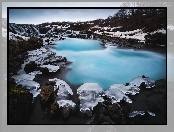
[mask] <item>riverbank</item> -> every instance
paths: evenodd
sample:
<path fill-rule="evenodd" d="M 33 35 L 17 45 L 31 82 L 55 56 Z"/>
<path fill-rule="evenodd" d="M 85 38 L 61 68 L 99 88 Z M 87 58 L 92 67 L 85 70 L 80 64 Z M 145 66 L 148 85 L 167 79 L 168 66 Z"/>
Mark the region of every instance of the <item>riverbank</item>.
<path fill-rule="evenodd" d="M 73 114 L 73 111 L 67 120 L 66 118 L 66 122 L 62 117 L 61 114 L 58 114 L 57 119 L 51 120 L 49 118 L 45 117 L 44 119 L 42 118 L 45 112 L 45 110 L 41 107 L 40 100 L 40 95 L 39 95 L 35 98 L 34 103 L 33 112 L 29 120 L 29 124 L 89 124 L 90 121 L 92 124 L 96 124 L 100 123 L 99 119 L 95 119 L 96 115 L 98 112 L 97 107 L 105 109 L 109 111 L 107 107 L 103 108 L 103 106 L 96 106 L 96 109 L 92 117 L 88 116 L 85 114 L 80 112 L 79 110 L 80 106 L 80 102 L 79 97 L 77 93 L 77 89 L 81 86 L 79 85 L 72 85 L 70 82 L 66 81 L 70 86 L 72 90 L 73 94 L 69 99 L 76 103 L 76 109 Z M 130 96 L 135 104 L 133 103 L 131 104 L 123 102 L 118 103 L 118 107 L 120 105 L 124 114 L 124 115 L 121 120 L 118 124 L 132 124 L 133 121 L 129 121 L 129 114 L 134 111 L 150 111 L 149 106 L 145 104 L 145 100 L 147 99 L 146 91 L 144 91 L 134 96 Z M 66 72 L 71 69 L 63 68 L 62 68 L 56 72 L 49 73 L 42 75 L 42 74 L 37 75 L 34 80 L 40 84 L 40 87 L 44 86 L 47 81 L 48 83 L 48 79 L 52 78 L 58 78 L 62 80 L 66 80 L 65 77 Z M 115 121 L 111 121 L 116 119 L 108 119 L 110 120 L 106 122 L 105 122 L 107 118 L 105 118 L 105 116 L 112 118 L 112 112 L 108 113 L 106 111 L 106 114 L 103 119 L 102 118 L 101 124 L 104 123 L 112 124 Z M 158 100 L 164 95 L 165 97 L 166 93 L 161 92 L 162 95 L 157 95 L 157 97 L 156 98 L 156 93 L 152 94 L 154 96 L 152 100 L 157 106 Z M 158 119 L 163 119 L 160 123 L 156 118 L 154 119 L 153 120 L 152 124 L 164 123 L 165 125 L 165 116 L 162 118 L 160 113 L 160 117 Z M 114 107 L 112 103 L 106 98 L 104 103 L 103 104 L 107 106 Z M 146 118 L 150 116 L 146 114 Z M 161 105 L 160 106 L 156 109 L 160 109 Z M 47 45 L 48 50 L 49 49 L 49 45 Z M 163 102 L 165 102 L 165 98 L 164 97 Z M 153 93 L 154 89 L 150 92 Z M 157 115 L 160 112 L 158 111 L 157 111 Z M 119 108 L 115 107 L 117 108 L 115 109 L 121 109 Z M 165 86 L 162 88 L 165 89 Z M 91 120 L 94 119 L 93 121 Z M 139 123 L 141 122 L 136 122 Z"/>

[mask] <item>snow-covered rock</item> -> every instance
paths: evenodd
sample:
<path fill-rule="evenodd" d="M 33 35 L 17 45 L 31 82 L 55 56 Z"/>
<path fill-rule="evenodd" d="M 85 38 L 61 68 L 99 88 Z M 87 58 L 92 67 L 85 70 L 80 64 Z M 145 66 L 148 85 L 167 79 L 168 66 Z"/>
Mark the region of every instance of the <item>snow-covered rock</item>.
<path fill-rule="evenodd" d="M 145 115 L 145 111 L 134 111 L 130 113 L 129 116 L 130 117 L 134 117 L 138 115 Z"/>
<path fill-rule="evenodd" d="M 129 116 L 130 117 L 134 117 L 138 115 L 145 115 L 147 113 L 145 111 L 134 111 L 130 113 Z M 147 111 L 147 112 L 150 116 L 155 116 L 155 114 L 151 112 Z"/>
<path fill-rule="evenodd" d="M 140 92 L 138 91 L 141 90 L 137 87 L 133 86 L 126 86 L 122 84 L 114 84 L 109 87 L 111 88 L 117 88 L 118 89 L 125 94 L 129 94 L 134 95 Z"/>
<path fill-rule="evenodd" d="M 54 86 L 54 91 L 58 89 L 58 94 L 57 92 L 58 97 L 57 95 L 57 100 L 63 99 L 63 100 L 68 98 L 69 94 L 72 95 L 73 95 L 72 89 L 70 87 L 65 81 L 55 78 L 53 79 L 49 79 L 49 81 L 57 82 L 56 83 Z"/>
<path fill-rule="evenodd" d="M 56 71 L 60 69 L 60 66 L 56 66 L 52 65 L 48 64 L 50 65 L 43 65 L 39 67 L 45 68 L 44 67 L 48 68 L 49 72 L 58 72 Z"/>
<path fill-rule="evenodd" d="M 103 102 L 104 101 L 103 97 L 100 96 L 100 93 L 104 92 L 103 91 L 101 87 L 100 88 L 99 84 L 95 83 L 84 83 L 84 84 L 80 86 L 77 90 L 77 94 L 79 95 L 80 103 L 80 111 L 84 113 L 88 113 L 86 114 L 91 115 L 92 112 L 91 112 L 96 105 L 100 102 Z"/>
<path fill-rule="evenodd" d="M 110 88 L 105 91 L 105 95 L 109 97 L 111 99 L 112 103 L 112 104 L 122 101 L 120 100 L 124 100 L 129 103 L 132 103 L 132 100 L 121 91 L 118 89 L 118 86 L 122 86 L 119 84 L 120 85 L 115 84 L 115 85 L 110 86 Z"/>
<path fill-rule="evenodd" d="M 35 75 L 23 74 L 19 74 L 21 75 L 15 75 L 11 78 L 14 78 L 16 83 L 18 84 L 18 83 L 22 81 L 26 81 L 30 80 L 30 81 L 34 79 L 35 77 Z"/>
<path fill-rule="evenodd" d="M 17 85 L 22 85 L 22 87 L 28 89 L 30 93 L 34 94 L 33 95 L 33 99 L 34 98 L 39 94 L 40 94 L 40 90 L 37 89 L 40 87 L 40 84 L 32 80 L 34 79 L 36 74 L 38 73 L 36 72 L 35 74 L 34 72 L 30 74 L 22 74 L 13 76 L 12 78 L 14 78 Z"/>
<path fill-rule="evenodd" d="M 60 100 L 56 102 L 59 104 L 59 108 L 62 107 L 71 107 L 69 108 L 74 109 L 76 104 L 72 101 L 70 100 Z"/>
<path fill-rule="evenodd" d="M 153 88 L 155 85 L 155 81 L 147 77 L 144 78 L 140 76 L 139 76 L 135 78 L 131 81 L 129 86 L 139 87 L 141 84 L 142 83 L 144 82 L 147 89 L 148 88 Z"/>

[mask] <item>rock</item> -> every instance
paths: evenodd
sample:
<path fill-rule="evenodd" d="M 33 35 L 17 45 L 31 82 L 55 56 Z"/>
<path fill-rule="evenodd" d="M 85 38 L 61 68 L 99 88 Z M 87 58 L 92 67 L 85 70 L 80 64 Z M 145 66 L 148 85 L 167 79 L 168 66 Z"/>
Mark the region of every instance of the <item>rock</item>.
<path fill-rule="evenodd" d="M 58 106 L 57 102 L 53 102 L 55 103 L 52 103 L 50 107 L 45 109 L 44 114 L 43 112 L 43 117 L 41 118 L 44 118 L 48 117 L 50 119 L 55 119 L 58 115 Z"/>
<path fill-rule="evenodd" d="M 50 72 L 49 71 L 47 67 L 40 67 L 40 72 L 41 70 L 42 74 L 46 74 Z"/>
<path fill-rule="evenodd" d="M 122 119 L 122 115 L 121 108 L 117 105 L 119 104 L 114 103 L 116 104 L 110 105 L 108 107 L 108 112 L 110 115 L 110 116 L 113 120 L 114 121 L 119 124 L 120 124 Z"/>
<path fill-rule="evenodd" d="M 60 109 L 62 116 L 64 120 L 67 120 L 70 115 L 72 111 L 73 110 L 69 107 L 65 106 L 61 107 L 60 108 Z"/>
<path fill-rule="evenodd" d="M 102 114 L 96 113 L 96 114 L 92 122 L 90 123 L 93 124 L 115 124 L 115 122 L 113 122 L 109 116 Z"/>
<path fill-rule="evenodd" d="M 94 112 L 93 110 L 94 116 L 94 118 L 92 122 L 90 123 L 93 124 L 115 124 L 111 118 L 108 113 L 107 108 L 105 105 L 106 104 L 100 103 L 98 103 L 97 106 L 94 107 Z"/>
<path fill-rule="evenodd" d="M 25 65 L 24 69 L 26 73 L 29 73 L 33 71 L 37 68 L 37 64 L 33 61 L 30 61 L 29 63 Z"/>
<path fill-rule="evenodd" d="M 41 87 L 40 98 L 40 102 L 42 107 L 44 108 L 50 106 L 51 104 L 54 100 L 54 87 L 50 85 L 48 86 L 43 86 Z"/>
<path fill-rule="evenodd" d="M 49 85 L 53 86 L 57 83 L 53 81 L 49 81 L 45 83 L 46 86 L 50 86 Z"/>

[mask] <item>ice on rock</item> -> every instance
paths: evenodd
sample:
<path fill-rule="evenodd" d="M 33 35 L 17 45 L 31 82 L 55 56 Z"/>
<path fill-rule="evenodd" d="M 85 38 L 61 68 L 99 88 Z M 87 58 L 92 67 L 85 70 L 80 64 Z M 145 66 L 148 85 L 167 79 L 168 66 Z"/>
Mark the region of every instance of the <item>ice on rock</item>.
<path fill-rule="evenodd" d="M 105 95 L 109 97 L 112 101 L 112 104 L 119 102 L 122 100 L 124 100 L 129 103 L 132 103 L 132 100 L 121 91 L 116 87 L 113 85 L 112 86 L 111 85 L 109 89 L 105 91 Z M 117 86 L 122 86 L 120 84 Z"/>
<path fill-rule="evenodd" d="M 30 73 L 29 74 L 29 75 L 33 75 L 34 76 L 38 74 L 42 74 L 42 72 L 38 71 L 34 71 Z"/>
<path fill-rule="evenodd" d="M 74 109 L 76 104 L 72 101 L 70 100 L 60 100 L 56 102 L 59 104 L 59 108 L 62 107 L 71 107 L 69 108 Z"/>
<path fill-rule="evenodd" d="M 134 111 L 130 113 L 129 116 L 130 117 L 134 117 L 138 115 L 145 115 L 145 111 Z M 155 114 L 151 112 L 147 111 L 147 113 L 151 116 L 155 116 Z"/>
<path fill-rule="evenodd" d="M 145 111 L 134 111 L 130 113 L 129 116 L 130 117 L 134 117 L 138 115 L 144 115 L 145 113 Z"/>
<path fill-rule="evenodd" d="M 133 86 L 126 86 L 122 84 L 114 84 L 109 87 L 113 88 L 117 88 L 118 89 L 125 94 L 129 94 L 134 95 L 140 92 L 138 91 L 141 90 L 137 87 Z"/>
<path fill-rule="evenodd" d="M 36 96 L 40 94 L 40 90 L 32 89 L 33 90 L 29 90 L 31 91 L 29 92 L 33 94 L 33 98 L 38 97 Z"/>
<path fill-rule="evenodd" d="M 148 115 L 155 116 L 155 114 L 151 112 L 148 111 L 146 111 L 150 114 Z"/>
<path fill-rule="evenodd" d="M 38 89 L 40 86 L 40 84 L 34 81 L 28 80 L 26 81 L 22 81 L 16 84 L 21 85 L 23 85 L 21 86 L 31 90 L 34 89 Z"/>
<path fill-rule="evenodd" d="M 53 79 L 49 79 L 49 81 L 57 82 L 56 83 L 54 86 L 54 91 L 58 89 L 57 96 L 55 100 L 56 100 L 59 105 L 59 109 L 61 107 L 71 107 L 69 108 L 74 109 L 76 104 L 72 101 L 71 100 L 67 100 L 69 96 L 70 95 L 68 94 L 73 95 L 72 89 L 70 87 L 65 81 L 55 78 Z"/>
<path fill-rule="evenodd" d="M 134 86 L 138 87 L 142 84 L 140 83 L 143 83 L 144 81 L 146 88 L 151 88 L 155 86 L 155 81 L 147 77 L 145 78 L 141 78 L 143 77 L 139 76 L 135 78 L 131 81 L 129 86 Z"/>
<path fill-rule="evenodd" d="M 35 56 L 41 55 L 42 53 L 42 51 L 39 51 L 39 49 L 31 51 L 28 51 L 28 55 Z"/>
<path fill-rule="evenodd" d="M 26 74 L 19 74 L 21 75 L 16 75 L 11 78 L 14 78 L 16 83 L 18 84 L 19 82 L 29 80 L 33 80 L 35 77 L 35 75 L 30 74 L 32 75 Z"/>
<path fill-rule="evenodd" d="M 93 110 L 93 108 L 99 103 L 97 102 L 102 102 L 104 101 L 103 97 L 100 96 L 100 95 L 103 91 L 101 87 L 100 88 L 99 84 L 95 83 L 84 83 L 84 84 L 80 86 L 77 90 L 77 94 L 79 95 L 80 103 L 80 111 L 84 113 L 88 113 L 86 114 L 91 115 L 91 110 Z"/>
<path fill-rule="evenodd" d="M 50 65 L 43 65 L 39 67 L 44 67 L 48 68 L 49 72 L 55 72 L 60 69 L 60 66 L 56 66 L 52 65 L 48 64 Z"/>
<path fill-rule="evenodd" d="M 54 91 L 58 89 L 58 94 L 57 92 L 58 98 L 59 99 L 67 99 L 69 94 L 72 95 L 73 95 L 72 89 L 70 87 L 65 81 L 55 78 L 53 79 L 49 79 L 49 81 L 57 82 L 56 83 L 54 86 Z"/>
<path fill-rule="evenodd" d="M 40 84 L 32 80 L 36 77 L 34 76 L 39 73 L 39 71 L 35 71 L 30 74 L 22 74 L 13 76 L 13 79 L 14 77 L 16 83 L 18 84 L 16 85 L 22 85 L 22 87 L 28 89 L 30 93 L 34 94 L 33 95 L 33 99 L 34 98 L 39 94 L 40 94 L 40 91 L 38 89 L 40 86 Z"/>
<path fill-rule="evenodd" d="M 45 48 L 41 47 L 41 48 L 36 50 L 28 51 L 28 55 L 35 56 L 41 55 L 41 54 L 46 52 L 47 50 Z"/>

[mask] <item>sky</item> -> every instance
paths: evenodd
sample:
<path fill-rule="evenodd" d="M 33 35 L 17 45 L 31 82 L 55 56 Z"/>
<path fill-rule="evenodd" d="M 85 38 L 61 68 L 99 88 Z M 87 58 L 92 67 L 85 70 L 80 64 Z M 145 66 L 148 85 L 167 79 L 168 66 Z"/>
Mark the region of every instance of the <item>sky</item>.
<path fill-rule="evenodd" d="M 94 20 L 98 18 L 102 18 L 104 19 L 108 17 L 110 15 L 114 15 L 120 9 L 9 9 L 9 21 L 10 23 L 23 24 L 38 24 L 46 22 L 66 21 L 73 21 L 71 22 L 83 21 Z"/>
<path fill-rule="evenodd" d="M 46 22 L 59 21 L 80 21 L 93 20 L 99 18 L 106 18 L 110 15 L 114 15 L 117 11 L 117 9 L 113 10 L 88 10 L 62 10 L 58 9 L 60 10 L 35 10 L 16 10 L 10 11 L 9 18 L 9 22 L 17 23 L 34 24 L 38 24 Z M 2 18 L 7 18 L 7 7 L 119 7 L 121 6 L 123 2 L 2 2 Z"/>

